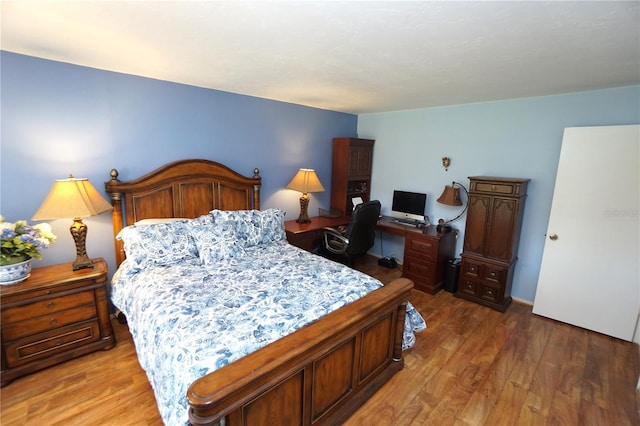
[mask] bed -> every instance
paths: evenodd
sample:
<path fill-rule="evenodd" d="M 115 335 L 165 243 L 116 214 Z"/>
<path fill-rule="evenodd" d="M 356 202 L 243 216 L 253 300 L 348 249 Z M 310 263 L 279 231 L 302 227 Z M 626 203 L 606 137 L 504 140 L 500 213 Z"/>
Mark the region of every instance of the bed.
<path fill-rule="evenodd" d="M 252 176 L 245 176 L 209 159 L 175 161 L 137 179 L 121 181 L 115 168 L 105 187 L 112 200 L 117 269 L 112 281 L 111 298 L 116 308 L 125 314 L 141 365 L 149 377 L 163 421 L 168 424 L 284 425 L 336 424 L 345 419 L 403 366 L 402 349 L 412 344 L 413 333 L 425 327 L 424 321 L 408 302 L 412 284 L 408 279 L 398 279 L 386 285 L 359 272 L 304 251 L 287 243 L 283 228 L 284 212 L 277 209 L 260 210 L 260 176 L 257 168 Z"/>

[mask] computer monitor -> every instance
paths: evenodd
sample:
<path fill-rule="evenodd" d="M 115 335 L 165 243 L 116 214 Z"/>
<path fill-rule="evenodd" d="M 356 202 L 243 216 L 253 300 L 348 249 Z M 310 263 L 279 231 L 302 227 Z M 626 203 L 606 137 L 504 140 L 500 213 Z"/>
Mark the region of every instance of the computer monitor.
<path fill-rule="evenodd" d="M 425 220 L 424 215 L 426 204 L 427 195 L 424 193 L 419 193 L 406 191 L 394 190 L 392 204 L 392 216 L 404 219 L 408 219 L 423 222 Z"/>

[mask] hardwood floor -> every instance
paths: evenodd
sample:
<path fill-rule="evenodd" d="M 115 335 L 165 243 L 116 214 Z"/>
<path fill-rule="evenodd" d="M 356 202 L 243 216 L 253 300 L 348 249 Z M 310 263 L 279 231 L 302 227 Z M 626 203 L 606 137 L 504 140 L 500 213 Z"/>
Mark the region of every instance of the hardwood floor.
<path fill-rule="evenodd" d="M 410 300 L 426 319 L 429 328 L 417 336 L 417 346 L 405 352 L 405 368 L 375 394 L 347 421 L 346 425 L 617 425 L 640 425 L 639 392 L 635 389 L 640 366 L 636 345 L 533 315 L 530 306 L 515 303 L 503 314 L 442 292 L 434 297 L 415 291 Z M 153 394 L 145 374 L 139 366 L 127 327 L 113 320 L 118 345 L 112 350 L 94 353 L 19 379 L 1 390 L 1 425 L 161 425 Z M 400 275 L 400 271 L 378 267 L 374 257 L 355 263 L 355 267 L 386 282 Z"/>

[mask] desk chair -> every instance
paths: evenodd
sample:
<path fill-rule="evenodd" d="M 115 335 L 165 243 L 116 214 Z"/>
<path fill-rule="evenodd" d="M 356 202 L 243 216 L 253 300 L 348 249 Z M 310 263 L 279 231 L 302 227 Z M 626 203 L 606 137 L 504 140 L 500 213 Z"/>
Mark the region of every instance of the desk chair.
<path fill-rule="evenodd" d="M 375 238 L 375 228 L 380 214 L 381 206 L 380 202 L 375 200 L 358 204 L 352 213 L 350 222 L 346 229 L 324 228 L 324 237 L 322 246 L 318 252 L 325 257 L 340 261 L 350 266 L 352 262 L 352 257 L 365 254 L 373 246 Z"/>

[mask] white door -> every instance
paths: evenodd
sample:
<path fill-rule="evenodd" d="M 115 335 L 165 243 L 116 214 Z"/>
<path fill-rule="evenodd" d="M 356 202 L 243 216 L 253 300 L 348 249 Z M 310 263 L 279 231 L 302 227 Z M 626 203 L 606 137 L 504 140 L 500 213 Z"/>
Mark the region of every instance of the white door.
<path fill-rule="evenodd" d="M 565 129 L 540 273 L 533 310 L 537 314 L 625 340 L 632 341 L 640 307 L 640 198 L 640 125 L 569 128 Z"/>

